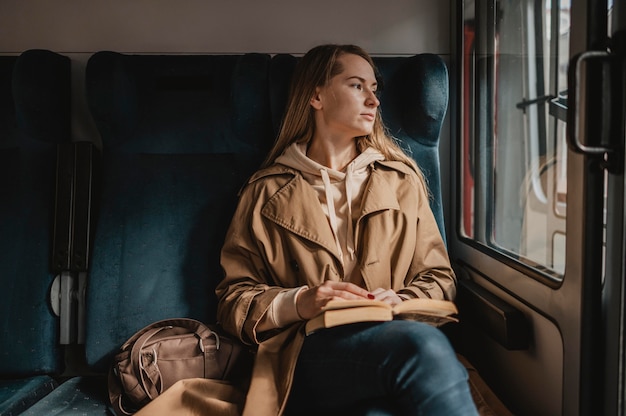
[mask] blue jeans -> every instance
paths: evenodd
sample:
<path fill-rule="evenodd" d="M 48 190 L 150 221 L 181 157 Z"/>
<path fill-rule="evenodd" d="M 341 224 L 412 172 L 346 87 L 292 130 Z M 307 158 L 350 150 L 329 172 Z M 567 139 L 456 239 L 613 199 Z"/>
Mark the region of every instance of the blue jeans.
<path fill-rule="evenodd" d="M 457 359 L 454 351 L 445 335 L 439 330 L 426 324 L 410 321 L 397 320 L 379 323 L 359 323 L 321 330 L 306 338 L 296 366 L 293 384 L 286 410 L 287 415 L 399 415 L 403 416 L 416 415 L 436 416 L 477 415 L 467 380 L 467 372 Z"/>

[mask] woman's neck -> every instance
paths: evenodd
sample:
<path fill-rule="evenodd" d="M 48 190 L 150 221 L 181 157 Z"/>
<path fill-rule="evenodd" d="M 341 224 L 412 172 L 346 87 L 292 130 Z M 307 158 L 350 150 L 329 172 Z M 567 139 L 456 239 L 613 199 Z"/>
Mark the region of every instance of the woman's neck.
<path fill-rule="evenodd" d="M 355 139 L 345 142 L 339 143 L 327 140 L 313 138 L 309 144 L 308 144 L 306 153 L 309 158 L 331 169 L 339 171 L 343 171 L 349 163 L 353 161 L 358 155 Z"/>

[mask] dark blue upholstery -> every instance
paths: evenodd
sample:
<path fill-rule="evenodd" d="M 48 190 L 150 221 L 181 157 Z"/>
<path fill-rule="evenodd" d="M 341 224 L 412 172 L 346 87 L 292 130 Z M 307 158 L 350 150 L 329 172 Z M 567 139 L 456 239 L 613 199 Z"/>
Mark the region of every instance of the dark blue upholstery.
<path fill-rule="evenodd" d="M 0 58 L 0 188 L 3 194 L 0 203 L 0 343 L 0 414 L 17 414 L 35 400 L 50 391 L 56 383 L 48 376 L 32 377 L 38 375 L 58 374 L 62 369 L 62 358 L 58 336 L 58 320 L 51 311 L 48 300 L 50 286 L 56 271 L 51 266 L 51 244 L 54 226 L 55 178 L 57 154 L 57 144 L 70 142 L 70 62 L 68 58 L 48 51 L 30 50 L 15 58 Z"/>
<path fill-rule="evenodd" d="M 7 416 L 11 416 L 20 414 L 45 396 L 57 386 L 57 382 L 48 375 L 42 375 L 16 379 L 0 380 L 0 415 Z"/>
<path fill-rule="evenodd" d="M 58 387 L 51 393 L 44 397 L 31 407 L 26 410 L 21 416 L 85 416 L 83 415 L 93 416 L 97 415 L 110 416 L 113 414 L 108 408 L 108 393 L 107 389 L 106 378 L 102 377 L 74 377 L 65 382 Z"/>
<path fill-rule="evenodd" d="M 381 110 L 384 121 L 392 136 L 399 140 L 401 145 L 415 160 L 426 178 L 431 195 L 430 205 L 439 226 L 442 237 L 446 240 L 443 211 L 440 174 L 439 149 L 440 134 L 448 104 L 449 88 L 447 66 L 437 54 L 420 54 L 407 58 L 375 58 L 375 63 L 383 78 L 383 88 L 381 98 Z"/>
<path fill-rule="evenodd" d="M 264 152 L 272 144 L 269 102 L 267 87 L 269 56 L 260 54 L 207 56 L 124 55 L 113 52 L 99 52 L 90 58 L 87 69 L 87 92 L 89 105 L 102 137 L 104 151 L 117 151 L 127 153 L 175 154 L 194 154 L 253 153 Z"/>
<path fill-rule="evenodd" d="M 103 157 L 96 229 L 87 296 L 86 352 L 88 364 L 98 371 L 104 371 L 114 353 L 135 331 L 156 320 L 174 317 L 190 317 L 209 322 L 215 321 L 216 302 L 214 289 L 222 274 L 219 264 L 219 252 L 236 200 L 237 192 L 249 175 L 257 168 L 272 142 L 268 89 L 269 56 L 256 54 L 236 56 L 134 56 L 101 51 L 91 58 L 87 67 L 87 96 L 92 113 L 102 135 Z"/>
<path fill-rule="evenodd" d="M 18 140 L 17 133 L 17 123 L 15 117 L 15 108 L 12 91 L 13 68 L 18 56 L 0 56 L 0 145 L 2 149 L 17 145 Z"/>
<path fill-rule="evenodd" d="M 278 135 L 287 102 L 289 90 L 293 73 L 299 58 L 289 54 L 277 54 L 272 59 L 270 73 L 270 101 L 273 129 L 275 138 Z"/>

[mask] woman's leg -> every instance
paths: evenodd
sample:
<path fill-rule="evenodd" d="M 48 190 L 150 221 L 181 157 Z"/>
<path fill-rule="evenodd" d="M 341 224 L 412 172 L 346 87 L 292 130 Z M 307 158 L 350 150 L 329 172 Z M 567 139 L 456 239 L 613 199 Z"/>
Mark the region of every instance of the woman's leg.
<path fill-rule="evenodd" d="M 467 382 L 467 372 L 459 362 L 445 335 L 434 327 L 421 323 L 399 320 L 390 322 L 353 324 L 318 331 L 306 338 L 296 367 L 293 385 L 287 409 L 288 414 L 347 414 L 428 415 L 477 415 Z"/>

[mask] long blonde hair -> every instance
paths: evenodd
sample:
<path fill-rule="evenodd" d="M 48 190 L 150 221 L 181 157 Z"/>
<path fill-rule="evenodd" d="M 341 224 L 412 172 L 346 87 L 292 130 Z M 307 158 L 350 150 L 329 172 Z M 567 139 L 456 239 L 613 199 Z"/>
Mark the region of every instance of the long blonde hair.
<path fill-rule="evenodd" d="M 286 110 L 277 139 L 264 162 L 263 167 L 271 165 L 277 157 L 281 155 L 286 148 L 294 142 L 306 143 L 312 139 L 315 131 L 314 111 L 310 104 L 310 100 L 314 95 L 317 87 L 328 85 L 331 79 L 342 72 L 343 68 L 338 58 L 345 54 L 352 54 L 360 56 L 371 65 L 377 78 L 380 76 L 371 57 L 360 47 L 353 45 L 340 45 L 328 44 L 318 46 L 312 49 L 304 55 L 297 65 L 292 78 Z M 377 111 L 371 134 L 357 138 L 356 146 L 359 153 L 370 147 L 381 152 L 386 160 L 400 161 L 413 168 L 423 181 L 423 175 L 414 160 L 406 154 L 391 136 L 387 134 L 379 111 Z"/>

